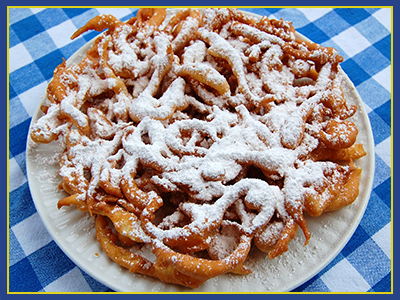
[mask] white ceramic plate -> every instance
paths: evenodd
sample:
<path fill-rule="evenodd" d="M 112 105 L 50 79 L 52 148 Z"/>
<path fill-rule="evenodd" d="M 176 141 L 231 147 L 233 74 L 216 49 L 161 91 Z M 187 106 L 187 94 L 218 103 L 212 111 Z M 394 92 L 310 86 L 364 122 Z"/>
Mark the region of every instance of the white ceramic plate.
<path fill-rule="evenodd" d="M 83 270 L 97 280 L 115 291 L 124 292 L 278 292 L 291 291 L 315 275 L 334 259 L 352 236 L 363 215 L 369 199 L 372 186 L 374 171 L 374 145 L 372 132 L 368 117 L 360 97 L 350 79 L 345 75 L 343 89 L 348 102 L 356 105 L 360 108 L 353 119 L 359 130 L 358 143 L 363 143 L 368 155 L 355 163 L 363 169 L 359 197 L 353 204 L 338 211 L 325 214 L 317 218 L 307 217 L 307 224 L 312 234 L 311 240 L 307 246 L 303 246 L 305 239 L 300 230 L 296 237 L 289 245 L 289 251 L 274 260 L 268 260 L 266 255 L 256 250 L 252 250 L 245 264 L 252 269 L 253 273 L 249 275 L 243 276 L 228 274 L 210 280 L 195 290 L 160 282 L 159 280 L 136 274 L 132 274 L 111 261 L 102 250 L 96 240 L 93 219 L 88 217 L 88 214 L 80 212 L 73 207 L 57 209 L 57 201 L 67 195 L 57 189 L 59 183 L 57 154 L 62 150 L 56 142 L 46 145 L 33 143 L 28 137 L 26 162 L 29 186 L 37 210 L 45 226 L 62 251 Z M 67 63 L 71 64 L 80 61 L 92 42 L 89 42 L 70 58 Z M 32 118 L 32 123 L 41 116 L 40 105 L 46 97 L 44 93 Z M 261 16 L 250 14 L 256 17 Z"/>

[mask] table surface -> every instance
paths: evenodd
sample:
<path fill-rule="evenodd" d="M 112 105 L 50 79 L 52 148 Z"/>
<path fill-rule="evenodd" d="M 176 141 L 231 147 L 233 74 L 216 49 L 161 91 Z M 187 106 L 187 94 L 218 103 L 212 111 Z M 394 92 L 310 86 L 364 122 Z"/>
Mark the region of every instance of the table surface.
<path fill-rule="evenodd" d="M 391 46 L 392 10 L 388 8 L 246 8 L 251 12 L 292 21 L 296 30 L 312 40 L 325 46 L 335 47 L 344 58 L 342 67 L 355 85 L 364 102 L 372 127 L 375 146 L 375 173 L 373 188 L 365 214 L 353 236 L 337 257 L 318 274 L 295 290 L 295 292 L 391 292 L 392 225 L 391 220 L 391 88 L 392 81 L 391 64 Z M 92 32 L 73 41 L 69 38 L 73 32 L 99 13 L 103 13 L 105 9 L 87 8 L 51 8 L 45 9 L 9 8 L 9 55 L 8 59 L 9 77 L 9 97 L 8 101 L 9 119 L 9 181 L 8 191 L 9 223 L 9 292 L 112 292 L 109 288 L 93 279 L 73 263 L 58 247 L 45 228 L 35 208 L 28 186 L 26 170 L 26 141 L 31 118 L 39 100 L 52 76 L 54 68 L 61 62 L 63 57 L 67 59 L 97 33 Z M 137 8 L 119 8 L 110 10 L 115 16 L 124 20 L 136 14 Z"/>

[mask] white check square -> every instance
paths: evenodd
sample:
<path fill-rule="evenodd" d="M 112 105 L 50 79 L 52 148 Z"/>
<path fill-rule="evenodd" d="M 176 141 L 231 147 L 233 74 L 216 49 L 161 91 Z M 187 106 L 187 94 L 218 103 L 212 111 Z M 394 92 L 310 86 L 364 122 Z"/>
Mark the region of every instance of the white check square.
<path fill-rule="evenodd" d="M 23 43 L 21 43 L 9 49 L 9 73 L 11 73 L 16 70 L 32 62 L 33 62 L 33 58 L 31 56 L 29 52 L 25 47 Z"/>
<path fill-rule="evenodd" d="M 350 58 L 361 52 L 370 46 L 371 46 L 371 43 L 358 31 L 354 27 L 350 27 L 350 28 L 333 37 L 332 39 Z"/>
<path fill-rule="evenodd" d="M 378 156 L 390 167 L 391 167 L 391 137 L 388 138 L 384 140 L 375 147 L 375 151 Z"/>
<path fill-rule="evenodd" d="M 391 253 L 392 253 L 391 249 L 392 243 L 387 241 L 391 241 L 391 223 L 389 223 L 379 231 L 372 236 L 372 238 L 384 252 L 390 259 L 391 257 Z"/>
<path fill-rule="evenodd" d="M 9 191 L 11 192 L 15 190 L 24 184 L 27 180 L 23 172 L 19 166 L 15 158 L 13 158 L 9 160 Z"/>
<path fill-rule="evenodd" d="M 36 14 L 44 10 L 46 8 L 30 8 L 30 9 L 34 15 L 35 14 Z"/>
<path fill-rule="evenodd" d="M 391 92 L 391 87 L 392 89 L 391 82 L 392 77 L 391 70 L 391 66 L 388 66 L 388 67 L 384 69 L 378 73 L 373 76 L 374 80 L 375 80 L 384 87 L 387 91 Z"/>
<path fill-rule="evenodd" d="M 382 8 L 373 14 L 374 17 L 381 23 L 391 32 L 392 22 L 392 9 L 390 8 Z"/>
<path fill-rule="evenodd" d="M 52 241 L 52 239 L 42 222 L 38 213 L 36 213 L 12 227 L 12 231 L 19 242 L 26 256 L 27 256 L 46 245 L 47 244 Z"/>
<path fill-rule="evenodd" d="M 297 10 L 300 10 L 306 17 L 306 18 L 312 22 L 322 17 L 331 11 L 333 10 L 330 8 L 300 8 Z"/>
<path fill-rule="evenodd" d="M 19 95 L 19 98 L 24 107 L 31 117 L 34 113 L 36 109 L 36 107 L 39 101 L 46 90 L 46 89 L 48 82 L 44 82 L 40 84 Z"/>
<path fill-rule="evenodd" d="M 77 29 L 73 22 L 69 20 L 62 23 L 47 30 L 47 32 L 50 36 L 58 48 L 61 48 L 67 45 L 73 41 L 70 38 L 72 35 Z"/>
<path fill-rule="evenodd" d="M 59 278 L 45 287 L 43 288 L 47 292 L 92 292 L 92 290 L 86 281 L 79 269 L 76 267 L 70 271 Z"/>
<path fill-rule="evenodd" d="M 328 287 L 331 292 L 364 292 L 368 291 L 371 287 L 365 280 L 361 274 L 353 267 L 347 259 L 344 259 L 337 264 L 324 274 L 320 277 Z"/>

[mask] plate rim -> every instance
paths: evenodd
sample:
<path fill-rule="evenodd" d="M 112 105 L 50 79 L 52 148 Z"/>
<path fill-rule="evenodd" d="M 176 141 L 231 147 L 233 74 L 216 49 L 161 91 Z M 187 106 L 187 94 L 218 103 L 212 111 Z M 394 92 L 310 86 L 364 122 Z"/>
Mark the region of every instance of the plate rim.
<path fill-rule="evenodd" d="M 329 253 L 328 258 L 319 263 L 319 266 L 307 275 L 291 284 L 286 286 L 281 292 L 289 292 L 300 286 L 319 273 L 339 254 L 353 236 L 363 217 L 368 204 L 372 190 L 375 170 L 375 151 L 373 134 L 371 124 L 367 115 L 364 103 L 353 83 L 343 69 L 339 65 L 339 69 L 343 76 L 344 80 L 349 86 L 357 101 L 358 109 L 361 113 L 362 119 L 364 124 L 367 128 L 368 154 L 368 164 L 369 168 L 368 177 L 366 181 L 366 185 L 363 189 L 363 204 L 356 213 L 356 221 L 351 223 L 352 227 L 348 234 L 342 239 L 339 247 L 334 251 Z M 56 231 L 51 223 L 47 214 L 42 208 L 43 203 L 40 203 L 38 198 L 33 195 L 36 194 L 35 189 L 32 185 L 33 180 L 32 178 L 33 174 L 32 170 L 34 163 L 31 159 L 32 143 L 30 136 L 32 125 L 41 115 L 40 106 L 46 99 L 46 95 L 47 83 L 45 90 L 39 100 L 31 119 L 26 146 L 26 155 L 25 153 L 28 186 L 36 209 L 44 225 L 52 238 L 65 255 L 87 274 L 105 286 L 117 292 L 128 293 L 135 293 L 135 291 L 124 291 L 118 286 L 113 285 L 102 276 L 97 273 L 79 259 L 74 251 L 70 250 L 63 240 L 59 238 Z M 80 58 L 93 43 L 95 39 L 101 35 L 100 33 L 87 42 L 69 57 L 66 62 L 68 64 Z M 248 14 L 256 18 L 260 18 L 263 16 L 254 13 L 242 10 L 243 13 Z M 300 38 L 310 41 L 307 37 L 296 31 L 296 35 Z M 179 8 L 167 9 L 172 13 Z M 186 291 L 175 291 L 175 293 L 181 293 Z M 76 210 L 77 213 L 86 214 L 83 213 Z M 115 262 L 111 263 L 119 267 Z M 129 274 L 134 276 L 139 274 Z M 270 293 L 270 291 L 265 291 L 265 293 Z M 123 272 L 129 272 L 127 269 Z M 169 284 L 161 283 L 168 286 Z M 358 197 L 356 201 L 360 201 Z M 194 290 L 193 292 L 198 293 Z"/>

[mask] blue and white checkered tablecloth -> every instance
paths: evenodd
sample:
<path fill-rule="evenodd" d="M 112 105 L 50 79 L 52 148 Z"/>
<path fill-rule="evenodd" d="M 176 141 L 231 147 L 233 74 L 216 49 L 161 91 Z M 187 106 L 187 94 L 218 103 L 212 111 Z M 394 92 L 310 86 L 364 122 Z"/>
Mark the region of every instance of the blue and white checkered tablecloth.
<path fill-rule="evenodd" d="M 317 275 L 296 289 L 295 292 L 392 292 L 391 259 L 392 255 L 391 204 L 391 140 L 391 68 L 391 46 L 392 8 L 386 8 L 248 8 L 247 11 L 292 21 L 295 28 L 301 33 L 322 45 L 336 47 L 344 59 L 343 68 L 355 85 L 365 104 L 373 131 L 376 154 L 376 168 L 373 189 L 365 214 L 353 236 L 337 257 Z M 105 9 L 85 8 L 10 8 L 9 12 L 9 138 L 9 251 L 9 292 L 106 292 L 111 290 L 86 274 L 69 259 L 54 242 L 44 226 L 36 210 L 29 191 L 26 170 L 26 143 L 29 124 L 37 103 L 52 75 L 54 69 L 64 58 L 68 58 L 77 50 L 98 33 L 92 32 L 71 42 L 70 35 L 95 15 L 102 13 Z M 125 20 L 136 13 L 136 8 L 111 9 L 112 14 Z"/>

